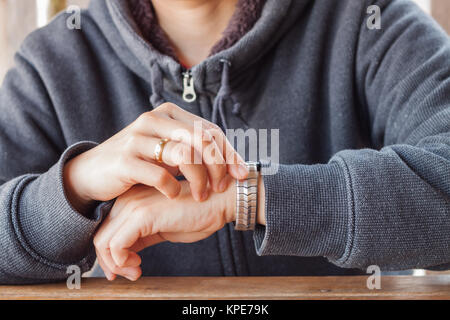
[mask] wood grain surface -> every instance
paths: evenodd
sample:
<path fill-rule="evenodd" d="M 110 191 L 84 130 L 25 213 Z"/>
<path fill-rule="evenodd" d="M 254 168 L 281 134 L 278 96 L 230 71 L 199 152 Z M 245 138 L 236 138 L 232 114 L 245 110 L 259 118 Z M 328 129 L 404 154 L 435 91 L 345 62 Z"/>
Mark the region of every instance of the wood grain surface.
<path fill-rule="evenodd" d="M 381 290 L 368 290 L 366 284 L 368 278 L 363 276 L 345 277 L 242 277 L 236 278 L 222 277 L 147 277 L 133 283 L 123 279 L 119 279 L 113 282 L 97 278 L 84 278 L 79 290 L 68 290 L 65 283 L 27 286 L 0 286 L 0 299 L 74 299 L 78 300 L 91 299 L 213 299 L 287 299 L 422 299 L 441 299 L 450 300 L 450 275 L 434 275 L 421 277 L 403 276 L 386 276 L 381 278 Z"/>

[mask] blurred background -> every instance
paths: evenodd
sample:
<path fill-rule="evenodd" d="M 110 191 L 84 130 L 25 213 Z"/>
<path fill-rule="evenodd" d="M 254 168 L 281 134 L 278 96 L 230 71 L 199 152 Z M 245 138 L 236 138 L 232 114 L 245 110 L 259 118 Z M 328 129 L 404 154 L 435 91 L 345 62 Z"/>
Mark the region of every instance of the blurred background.
<path fill-rule="evenodd" d="M 46 16 L 50 17 L 52 14 L 51 10 L 46 10 L 46 8 L 53 8 L 57 11 L 71 5 L 77 5 L 83 8 L 88 6 L 89 0 L 0 0 L 0 84 L 6 72 L 13 65 L 13 57 L 26 35 L 44 23 Z"/>
<path fill-rule="evenodd" d="M 0 83 L 1 83 L 7 71 L 13 64 L 13 57 L 26 35 L 38 27 L 46 24 L 54 14 L 70 5 L 77 5 L 83 8 L 87 7 L 89 0 L 0 0 Z M 450 0 L 410 0 L 416 2 L 426 12 L 434 17 L 450 35 Z M 425 275 L 433 272 L 421 270 L 411 271 L 416 275 Z"/>

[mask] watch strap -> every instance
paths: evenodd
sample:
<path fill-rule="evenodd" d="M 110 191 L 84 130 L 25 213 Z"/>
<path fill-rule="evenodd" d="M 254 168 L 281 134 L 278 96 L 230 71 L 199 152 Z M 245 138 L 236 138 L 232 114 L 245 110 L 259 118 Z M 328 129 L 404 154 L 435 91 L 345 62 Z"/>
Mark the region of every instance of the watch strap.
<path fill-rule="evenodd" d="M 247 179 L 236 181 L 236 215 L 235 230 L 242 231 L 255 230 L 256 221 L 258 198 L 258 184 L 260 164 L 256 162 L 245 162 L 249 172 Z"/>

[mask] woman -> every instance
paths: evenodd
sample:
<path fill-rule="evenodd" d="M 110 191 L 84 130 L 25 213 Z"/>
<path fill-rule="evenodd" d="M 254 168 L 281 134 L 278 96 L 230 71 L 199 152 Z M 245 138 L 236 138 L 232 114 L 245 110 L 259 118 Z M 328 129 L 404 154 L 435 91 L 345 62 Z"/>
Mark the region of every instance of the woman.
<path fill-rule="evenodd" d="M 77 264 L 85 271 L 90 269 L 96 256 L 108 280 L 120 275 L 133 281 L 143 275 L 334 275 L 363 273 L 373 263 L 388 271 L 415 268 L 448 269 L 450 260 L 450 42 L 447 35 L 409 0 L 353 1 L 265 0 L 194 0 L 112 1 L 94 0 L 82 16 L 80 31 L 66 28 L 67 13 L 59 16 L 48 26 L 29 35 L 16 57 L 16 68 L 8 73 L 0 93 L 1 159 L 0 232 L 3 249 L 0 259 L 0 283 L 29 283 L 64 279 L 67 266 Z M 249 179 L 247 168 L 215 125 L 225 128 L 280 129 L 278 172 L 259 179 L 257 225 L 253 234 L 234 231 L 237 192 L 232 179 Z M 202 147 L 213 145 L 219 160 L 235 159 L 227 165 L 200 153 L 201 163 L 192 164 L 175 149 L 199 152 L 188 138 L 164 140 L 180 129 L 194 135 L 194 123 L 202 123 Z M 381 10 L 381 29 L 369 27 L 367 10 L 372 4 Z M 174 179 L 182 174 L 186 181 Z"/>

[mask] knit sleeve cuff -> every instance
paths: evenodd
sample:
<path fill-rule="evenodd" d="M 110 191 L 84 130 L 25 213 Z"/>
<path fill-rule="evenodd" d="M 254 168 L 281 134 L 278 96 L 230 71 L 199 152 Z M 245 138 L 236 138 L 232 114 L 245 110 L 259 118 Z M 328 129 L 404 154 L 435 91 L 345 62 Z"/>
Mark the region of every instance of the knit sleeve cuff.
<path fill-rule="evenodd" d="M 279 165 L 277 173 L 263 176 L 266 197 L 265 208 L 266 226 L 258 225 L 254 233 L 254 239 L 257 255 L 284 255 L 307 256 L 322 256 L 337 259 L 344 254 L 347 240 L 349 220 L 349 201 L 350 197 L 348 193 L 346 173 L 339 163 L 336 162 L 324 165 Z"/>
<path fill-rule="evenodd" d="M 68 148 L 57 163 L 45 173 L 41 175 L 29 176 L 19 184 L 16 191 L 18 202 L 15 212 L 21 231 L 22 243 L 30 254 L 41 260 L 43 259 L 54 264 L 75 264 L 89 268 L 95 260 L 92 249 L 92 237 L 103 217 L 110 209 L 110 203 L 101 203 L 90 213 L 84 215 L 76 211 L 71 205 L 66 196 L 63 181 L 63 170 L 65 163 L 74 157 L 96 146 L 94 142 L 80 142 Z"/>

